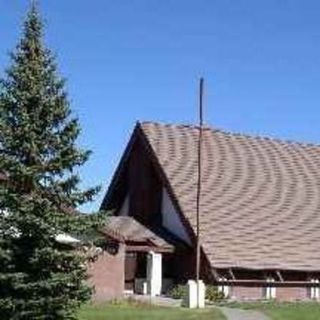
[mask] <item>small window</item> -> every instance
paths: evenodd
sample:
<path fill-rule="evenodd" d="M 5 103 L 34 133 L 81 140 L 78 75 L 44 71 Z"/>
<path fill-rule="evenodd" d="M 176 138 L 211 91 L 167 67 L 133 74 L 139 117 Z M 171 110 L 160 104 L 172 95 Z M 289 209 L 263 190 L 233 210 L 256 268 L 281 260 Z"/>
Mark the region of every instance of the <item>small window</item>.
<path fill-rule="evenodd" d="M 223 294 L 225 298 L 229 297 L 230 293 L 230 286 L 223 284 L 219 285 L 218 286 L 218 292 L 224 293 Z M 223 277 L 219 279 L 220 282 L 224 282 L 227 281 L 227 278 Z"/>
<path fill-rule="evenodd" d="M 320 288 L 319 279 L 311 279 L 310 281 L 312 284 L 309 289 L 309 295 L 310 299 L 319 300 L 320 296 Z"/>
<path fill-rule="evenodd" d="M 273 278 L 267 278 L 266 282 L 268 283 L 264 289 L 264 298 L 268 300 L 277 298 L 276 297 L 276 288 L 274 284 L 274 280 L 275 281 Z"/>

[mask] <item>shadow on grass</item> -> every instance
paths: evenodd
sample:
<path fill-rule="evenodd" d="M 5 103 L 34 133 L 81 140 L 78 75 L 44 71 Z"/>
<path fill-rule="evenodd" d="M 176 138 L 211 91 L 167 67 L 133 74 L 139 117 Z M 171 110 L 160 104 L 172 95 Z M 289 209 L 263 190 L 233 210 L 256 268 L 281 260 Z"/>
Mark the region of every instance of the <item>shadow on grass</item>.
<path fill-rule="evenodd" d="M 124 300 L 122 301 L 113 301 L 107 304 L 89 305 L 84 306 L 80 311 L 78 317 L 79 320 L 145 320 L 182 320 L 225 320 L 225 318 L 219 310 L 212 308 L 197 310 L 191 310 L 183 308 L 163 307 L 154 306 L 148 303 L 132 300 Z"/>

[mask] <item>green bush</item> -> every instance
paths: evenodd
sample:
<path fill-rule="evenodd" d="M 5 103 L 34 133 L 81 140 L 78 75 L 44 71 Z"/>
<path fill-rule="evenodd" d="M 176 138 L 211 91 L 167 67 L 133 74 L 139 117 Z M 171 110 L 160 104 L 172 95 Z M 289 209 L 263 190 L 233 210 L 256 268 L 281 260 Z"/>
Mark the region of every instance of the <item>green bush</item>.
<path fill-rule="evenodd" d="M 172 298 L 175 299 L 183 299 L 187 297 L 187 286 L 185 285 L 177 285 L 170 290 L 168 295 Z"/>
<path fill-rule="evenodd" d="M 221 301 L 225 298 L 223 292 L 219 292 L 217 287 L 216 286 L 208 285 L 206 287 L 206 299 L 211 302 L 217 302 Z"/>
<path fill-rule="evenodd" d="M 205 296 L 206 300 L 210 301 L 211 302 L 219 302 L 225 299 L 225 297 L 223 293 L 222 292 L 218 292 L 218 288 L 215 286 L 211 285 L 207 285 L 206 288 Z M 174 287 L 169 291 L 168 296 L 174 299 L 185 299 L 187 296 L 187 290 L 188 290 L 186 285 L 178 285 Z"/>

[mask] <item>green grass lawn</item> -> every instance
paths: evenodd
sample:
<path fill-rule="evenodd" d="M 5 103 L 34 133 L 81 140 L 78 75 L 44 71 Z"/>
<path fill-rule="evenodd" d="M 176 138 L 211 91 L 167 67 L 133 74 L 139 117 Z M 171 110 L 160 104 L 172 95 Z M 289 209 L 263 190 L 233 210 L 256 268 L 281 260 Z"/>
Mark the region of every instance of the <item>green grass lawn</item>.
<path fill-rule="evenodd" d="M 135 304 L 121 303 L 121 304 L 91 305 L 83 307 L 79 314 L 78 320 L 182 320 L 225 320 L 225 318 L 219 311 L 212 308 L 204 310 L 191 310 L 180 308 L 169 308 L 157 307 L 146 304 Z"/>
<path fill-rule="evenodd" d="M 305 303 L 301 302 L 297 303 L 278 303 L 268 302 L 264 303 L 260 302 L 261 303 L 250 303 L 234 304 L 229 306 L 238 307 L 244 309 L 254 309 L 259 310 L 269 316 L 273 320 L 320 320 L 320 303 Z"/>

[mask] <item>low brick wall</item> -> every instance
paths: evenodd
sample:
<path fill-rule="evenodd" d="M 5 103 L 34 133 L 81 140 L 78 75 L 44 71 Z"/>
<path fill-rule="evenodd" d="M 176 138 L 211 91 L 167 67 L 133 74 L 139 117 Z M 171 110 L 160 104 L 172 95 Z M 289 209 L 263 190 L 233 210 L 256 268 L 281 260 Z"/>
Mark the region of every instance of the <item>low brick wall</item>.
<path fill-rule="evenodd" d="M 101 302 L 109 300 L 115 298 L 120 298 L 123 296 L 124 288 L 124 259 L 125 255 L 124 246 L 121 245 L 118 250 L 117 254 L 113 255 L 107 252 L 103 252 L 98 258 L 95 262 L 90 263 L 88 269 L 89 279 L 88 281 L 90 285 L 94 286 L 94 291 L 93 300 L 96 302 Z"/>
<path fill-rule="evenodd" d="M 308 293 L 307 295 L 308 289 L 305 287 L 278 287 L 276 293 L 277 300 L 282 301 L 287 301 L 304 300 L 308 299 Z"/>
<path fill-rule="evenodd" d="M 263 297 L 263 288 L 260 286 L 232 286 L 231 289 L 230 296 L 235 299 L 238 300 L 242 301 L 249 300 L 261 300 Z"/>
<path fill-rule="evenodd" d="M 241 301 L 258 300 L 264 299 L 264 290 L 263 286 L 233 286 L 231 288 L 230 297 L 237 300 Z M 276 301 L 291 301 L 304 300 L 308 300 L 308 291 L 307 287 L 303 287 L 281 286 L 277 286 L 276 289 Z"/>

